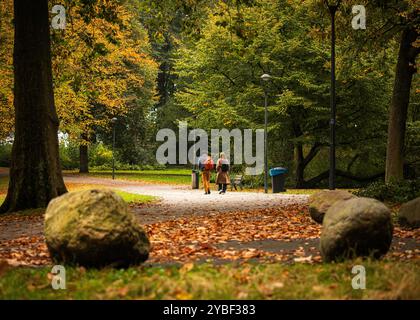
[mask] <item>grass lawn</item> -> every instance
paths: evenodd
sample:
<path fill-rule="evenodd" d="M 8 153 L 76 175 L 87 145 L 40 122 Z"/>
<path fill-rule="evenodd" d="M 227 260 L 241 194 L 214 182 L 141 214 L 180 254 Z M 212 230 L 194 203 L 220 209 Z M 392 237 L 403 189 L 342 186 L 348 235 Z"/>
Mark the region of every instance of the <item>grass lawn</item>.
<path fill-rule="evenodd" d="M 0 205 L 4 200 L 5 198 L 7 193 L 8 183 L 8 177 L 6 176 L 4 177 L 0 177 Z"/>
<path fill-rule="evenodd" d="M 115 190 L 116 193 L 122 197 L 125 202 L 130 203 L 148 203 L 157 200 L 157 198 L 152 196 L 134 194 L 118 190 Z M 102 187 L 97 185 L 79 184 L 66 184 L 67 187 L 70 193 L 71 192 L 90 189 L 97 189 Z M 0 204 L 3 202 L 6 196 L 8 183 L 8 177 L 0 177 Z"/>
<path fill-rule="evenodd" d="M 180 185 L 191 184 L 191 169 L 169 169 L 167 170 L 157 170 L 135 171 L 116 171 L 116 177 L 118 180 L 122 180 L 139 181 L 152 183 L 173 184 Z M 87 176 L 91 177 L 108 178 L 112 178 L 112 171 L 91 171 Z M 65 171 L 64 174 L 76 174 L 82 176 L 82 174 L 79 174 L 75 171 Z"/>
<path fill-rule="evenodd" d="M 150 183 L 163 184 L 186 185 L 191 185 L 191 169 L 174 168 L 176 169 L 154 170 L 134 171 L 125 170 L 116 172 L 116 178 L 119 180 L 124 180 L 146 182 Z M 67 170 L 62 173 L 69 175 L 86 176 L 90 177 L 107 178 L 111 179 L 112 175 L 112 171 L 92 171 L 88 174 L 79 174 L 76 170 L 71 171 Z M 287 189 L 284 194 L 312 194 L 322 190 L 323 189 Z M 7 178 L 5 177 L 0 178 L 0 200 L 2 200 L 2 196 L 7 190 Z M 263 186 L 259 188 L 244 188 L 243 192 L 264 192 Z M 344 189 L 343 190 L 354 191 L 357 189 Z M 200 176 L 200 187 L 202 185 Z M 269 193 L 271 193 L 271 186 L 269 189 Z"/>
<path fill-rule="evenodd" d="M 134 194 L 122 191 L 116 190 L 118 191 L 115 191 L 125 202 L 130 203 L 148 203 L 153 202 L 157 200 L 157 198 L 153 196 L 145 195 Z"/>
<path fill-rule="evenodd" d="M 314 194 L 318 192 L 327 189 L 287 189 L 285 193 L 283 194 L 298 194 L 296 195 L 303 194 Z M 339 190 L 343 190 L 347 191 L 351 193 L 356 191 L 359 189 L 337 189 Z"/>
<path fill-rule="evenodd" d="M 51 287 L 50 268 L 34 269 L 28 268 L 0 269 L 0 299 L 420 299 L 420 264 L 415 262 L 363 261 L 359 260 L 340 264 L 324 264 L 316 265 L 296 264 L 292 265 L 272 264 L 215 265 L 209 264 L 157 267 L 141 267 L 124 270 L 105 269 L 101 270 L 86 270 L 82 268 L 68 268 L 66 273 L 67 289 L 55 291 Z M 353 290 L 352 285 L 353 275 L 351 271 L 354 265 L 364 265 L 366 269 L 366 290 Z"/>

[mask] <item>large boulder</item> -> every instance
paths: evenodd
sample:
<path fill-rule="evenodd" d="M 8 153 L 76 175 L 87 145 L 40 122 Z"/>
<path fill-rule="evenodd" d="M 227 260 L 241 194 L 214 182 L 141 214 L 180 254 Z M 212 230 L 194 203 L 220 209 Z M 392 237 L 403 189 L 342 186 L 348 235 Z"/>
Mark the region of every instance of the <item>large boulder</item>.
<path fill-rule="evenodd" d="M 314 221 L 320 224 L 323 224 L 323 219 L 325 214 L 331 206 L 340 201 L 351 199 L 356 197 L 356 196 L 346 191 L 342 190 L 325 190 L 316 193 L 310 196 L 309 201 L 309 209 L 310 215 Z"/>
<path fill-rule="evenodd" d="M 355 198 L 344 201 L 336 202 L 327 212 L 324 218 L 320 244 L 320 250 L 325 262 L 340 260 L 360 256 L 364 257 L 369 256 L 374 258 L 378 258 L 387 253 L 391 245 L 393 234 L 393 228 L 391 214 L 390 210 L 382 203 L 374 199 L 364 198 Z"/>
<path fill-rule="evenodd" d="M 54 262 L 58 264 L 74 264 L 87 267 L 102 267 L 106 266 L 123 267 L 138 264 L 148 259 L 150 244 L 146 233 L 138 224 L 134 216 L 128 209 L 127 205 L 120 197 L 110 190 L 87 190 L 78 192 L 70 193 L 64 195 L 51 201 L 47 209 L 45 217 L 45 235 L 48 248 Z"/>
<path fill-rule="evenodd" d="M 399 223 L 402 225 L 412 227 L 416 227 L 416 228 L 420 227 L 420 197 L 406 203 L 401 207 L 398 215 Z"/>

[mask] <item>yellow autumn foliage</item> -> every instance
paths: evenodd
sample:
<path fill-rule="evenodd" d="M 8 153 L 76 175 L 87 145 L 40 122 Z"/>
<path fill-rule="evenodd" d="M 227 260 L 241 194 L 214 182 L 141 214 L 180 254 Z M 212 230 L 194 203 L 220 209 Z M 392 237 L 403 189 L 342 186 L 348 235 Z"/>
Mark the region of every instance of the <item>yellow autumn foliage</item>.
<path fill-rule="evenodd" d="M 154 99 L 158 66 L 151 56 L 151 50 L 147 33 L 132 12 L 119 2 L 106 0 L 97 0 L 88 11 L 79 1 L 65 1 L 67 21 L 65 30 L 51 30 L 52 42 L 52 58 L 54 81 L 55 102 L 60 121 L 60 130 L 69 133 L 72 138 L 79 138 L 82 134 L 87 137 L 96 127 L 107 128 L 110 124 L 110 119 L 115 116 L 122 116 L 127 113 L 129 106 L 133 107 L 143 99 Z M 5 138 L 13 129 L 13 95 L 12 91 L 13 75 L 12 61 L 13 47 L 13 27 L 11 23 L 13 4 L 13 0 L 5 0 L 0 3 L 0 77 L 1 84 L 0 89 L 0 139 Z M 148 100 L 144 105 L 151 105 Z"/>

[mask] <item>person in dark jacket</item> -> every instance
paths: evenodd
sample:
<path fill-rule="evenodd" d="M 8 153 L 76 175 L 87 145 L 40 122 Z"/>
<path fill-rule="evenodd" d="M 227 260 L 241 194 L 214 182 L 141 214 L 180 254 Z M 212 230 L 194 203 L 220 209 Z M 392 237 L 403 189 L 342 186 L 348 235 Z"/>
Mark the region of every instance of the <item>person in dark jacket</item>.
<path fill-rule="evenodd" d="M 225 194 L 227 189 L 227 185 L 230 184 L 230 179 L 229 175 L 230 165 L 228 160 L 223 152 L 221 154 L 220 152 L 220 157 L 217 162 L 216 167 L 217 172 L 216 183 L 219 187 L 219 194 Z"/>

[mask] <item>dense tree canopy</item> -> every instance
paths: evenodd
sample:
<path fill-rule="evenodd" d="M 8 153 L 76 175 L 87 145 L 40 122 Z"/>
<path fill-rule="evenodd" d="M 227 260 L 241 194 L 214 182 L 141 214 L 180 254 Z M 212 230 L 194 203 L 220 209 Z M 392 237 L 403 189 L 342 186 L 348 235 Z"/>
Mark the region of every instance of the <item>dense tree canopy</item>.
<path fill-rule="evenodd" d="M 132 165 L 153 163 L 157 129 L 176 128 L 179 120 L 189 120 L 191 125 L 205 129 L 262 128 L 264 121 L 264 90 L 269 95 L 269 164 L 291 167 L 291 182 L 298 187 L 321 186 L 327 177 L 329 139 L 330 17 L 323 0 L 213 0 L 140 1 L 136 0 L 79 0 L 63 2 L 67 15 L 67 29 L 51 31 L 55 101 L 60 122 L 60 131 L 68 133 L 72 146 L 81 146 L 80 158 L 87 158 L 87 145 L 103 141 L 105 150 L 112 142 L 110 118 L 117 117 L 117 155 L 120 162 Z M 418 76 L 416 72 L 416 60 L 419 48 L 419 3 L 414 0 L 366 0 L 358 2 L 343 0 L 337 15 L 337 110 L 338 174 L 341 186 L 367 182 L 384 175 L 386 166 L 390 177 L 401 177 L 403 165 L 406 178 L 418 175 L 420 137 Z M 0 123 L 0 140 L 13 137 L 13 78 L 12 57 L 13 35 L 13 6 L 11 0 L 0 3 Z M 367 12 L 367 30 L 353 30 L 351 24 L 354 4 L 365 4 Z M 270 82 L 262 83 L 259 76 L 267 72 L 273 77 Z M 399 50 L 405 38 L 408 50 Z M 402 75 L 400 65 L 409 70 Z M 411 54 L 404 61 L 404 52 Z"/>
<path fill-rule="evenodd" d="M 0 4 L 0 84 L 0 139 L 4 139 L 10 135 L 13 127 L 13 96 L 12 92 L 13 80 L 13 58 L 12 54 L 13 40 L 13 31 L 12 27 L 13 11 L 13 1 L 2 1 Z"/>
<path fill-rule="evenodd" d="M 155 97 L 155 80 L 158 66 L 151 56 L 151 50 L 147 33 L 141 24 L 137 12 L 130 11 L 131 7 L 126 1 L 66 1 L 67 26 L 65 30 L 52 30 L 53 74 L 57 109 L 60 120 L 60 130 L 70 134 L 71 138 L 78 140 L 83 144 L 89 143 L 98 128 L 107 129 L 113 116 L 125 116 L 130 112 L 146 112 L 153 106 Z M 11 103 L 13 99 L 12 90 L 12 47 L 13 30 L 11 22 L 12 16 L 12 1 L 7 0 L 0 6 L 7 15 L 1 15 L 1 24 L 5 30 L 2 34 L 6 46 L 1 46 L 0 57 L 5 63 L 1 63 L 2 72 L 0 72 L 2 78 L 0 110 L 5 125 L 1 126 L 3 138 L 11 133 L 12 113 Z"/>
<path fill-rule="evenodd" d="M 320 13 L 311 1 L 304 5 L 299 1 L 255 1 L 252 6 L 242 5 L 233 7 L 221 2 L 210 14 L 199 41 L 187 44 L 179 49 L 175 69 L 179 76 L 177 98 L 179 105 L 188 110 L 197 120 L 200 126 L 207 129 L 218 127 L 263 128 L 263 86 L 259 78 L 264 72 L 273 75 L 272 81 L 266 84 L 270 98 L 270 145 L 272 162 L 292 159 L 295 150 L 296 182 L 297 186 L 305 186 L 305 179 L 314 177 L 304 175 L 305 168 L 328 145 L 329 111 L 329 73 L 328 17 Z M 375 56 L 365 49 L 355 56 L 351 49 L 355 44 L 343 33 L 338 42 L 338 130 L 341 158 L 340 169 L 351 175 L 353 167 L 359 169 L 369 158 L 371 167 L 365 169 L 361 177 L 377 173 L 376 165 L 384 160 L 378 156 L 384 151 L 386 117 L 395 52 L 393 48 L 384 49 Z M 309 185 L 320 181 L 323 174 L 311 181 Z M 327 168 L 326 164 L 318 170 Z"/>

